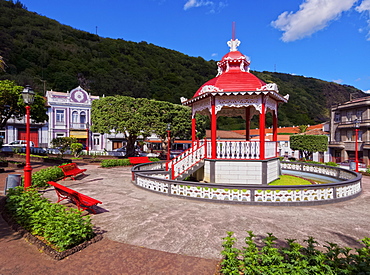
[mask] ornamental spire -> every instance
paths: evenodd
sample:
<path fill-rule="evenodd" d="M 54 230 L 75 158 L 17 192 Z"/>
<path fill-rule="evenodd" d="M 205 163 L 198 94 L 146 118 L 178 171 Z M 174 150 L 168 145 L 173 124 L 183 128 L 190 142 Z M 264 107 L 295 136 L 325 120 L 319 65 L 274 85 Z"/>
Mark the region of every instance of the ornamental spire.
<path fill-rule="evenodd" d="M 232 52 L 237 51 L 237 47 L 239 46 L 241 42 L 237 39 L 235 39 L 235 22 L 232 22 L 232 38 L 231 40 L 227 42 L 227 44 L 230 48 L 230 52 Z"/>

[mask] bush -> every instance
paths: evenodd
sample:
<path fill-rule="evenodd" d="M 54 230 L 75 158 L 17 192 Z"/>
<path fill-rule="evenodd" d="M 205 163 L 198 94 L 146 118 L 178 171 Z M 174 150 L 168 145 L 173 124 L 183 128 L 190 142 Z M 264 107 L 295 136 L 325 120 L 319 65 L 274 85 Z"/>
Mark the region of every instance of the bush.
<path fill-rule="evenodd" d="M 64 176 L 62 169 L 57 166 L 52 166 L 54 167 L 50 167 L 43 169 L 42 169 L 32 174 L 32 186 L 35 187 L 44 187 L 48 186 L 47 182 L 50 181 L 56 181 Z"/>
<path fill-rule="evenodd" d="M 92 223 L 89 216 L 83 217 L 78 209 L 69 209 L 62 205 L 50 203 L 47 199 L 42 197 L 36 190 L 31 188 L 26 191 L 21 187 L 17 187 L 8 190 L 6 209 L 18 223 L 32 234 L 39 236 L 46 241 L 46 243 L 58 251 L 63 251 L 90 239 L 94 236 Z"/>
<path fill-rule="evenodd" d="M 129 159 L 106 159 L 101 162 L 101 167 L 108 167 L 123 166 L 127 166 L 131 165 Z M 148 158 L 153 162 L 160 161 L 158 158 Z"/>
<path fill-rule="evenodd" d="M 340 166 L 336 163 L 334 162 L 328 162 L 324 164 L 326 165 L 336 167 Z"/>
<path fill-rule="evenodd" d="M 72 143 L 70 146 L 70 148 L 74 156 L 77 157 L 79 156 L 83 149 L 83 145 L 80 143 Z"/>
<path fill-rule="evenodd" d="M 106 159 L 101 162 L 101 167 L 108 167 L 123 166 L 127 166 L 131 165 L 129 159 Z"/>
<path fill-rule="evenodd" d="M 287 239 L 288 247 L 275 248 L 277 239 L 271 232 L 263 240 L 263 247 L 258 247 L 254 239 L 255 235 L 251 231 L 247 231 L 249 236 L 244 239 L 247 246 L 240 249 L 233 247 L 237 240 L 233 235 L 233 232 L 227 232 L 228 236 L 224 238 L 222 255 L 223 259 L 221 263 L 221 273 L 226 274 L 311 274 L 369 274 L 370 266 L 370 238 L 365 238 L 361 241 L 366 247 L 355 249 L 356 253 L 350 252 L 352 248 L 341 248 L 337 244 L 328 242 L 324 246 L 327 251 L 323 253 L 315 248 L 319 245 L 312 236 L 305 240 L 307 247 L 302 246 L 293 239 Z"/>

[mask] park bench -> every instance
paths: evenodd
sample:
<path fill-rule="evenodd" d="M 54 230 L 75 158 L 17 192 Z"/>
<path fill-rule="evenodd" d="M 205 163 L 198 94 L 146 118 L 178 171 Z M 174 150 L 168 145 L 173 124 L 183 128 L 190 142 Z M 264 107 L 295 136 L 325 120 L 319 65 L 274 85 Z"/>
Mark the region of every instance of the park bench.
<path fill-rule="evenodd" d="M 63 171 L 64 175 L 63 181 L 64 180 L 68 177 L 71 177 L 72 180 L 75 180 L 75 176 L 76 176 L 79 174 L 84 174 L 84 172 L 88 169 L 81 169 L 77 167 L 76 163 L 71 163 L 67 164 L 59 166 L 59 169 L 60 167 Z"/>
<path fill-rule="evenodd" d="M 129 157 L 128 160 L 129 158 L 130 162 L 132 165 L 139 164 L 153 162 L 148 158 L 150 157 Z"/>
<path fill-rule="evenodd" d="M 64 186 L 52 181 L 49 181 L 48 184 L 54 186 L 58 199 L 57 203 L 65 199 L 70 199 L 77 206 L 79 210 L 83 209 L 84 210 L 90 209 L 94 214 L 96 213 L 93 207 L 94 206 L 98 204 L 102 204 L 102 202 L 100 201 L 83 194 Z"/>

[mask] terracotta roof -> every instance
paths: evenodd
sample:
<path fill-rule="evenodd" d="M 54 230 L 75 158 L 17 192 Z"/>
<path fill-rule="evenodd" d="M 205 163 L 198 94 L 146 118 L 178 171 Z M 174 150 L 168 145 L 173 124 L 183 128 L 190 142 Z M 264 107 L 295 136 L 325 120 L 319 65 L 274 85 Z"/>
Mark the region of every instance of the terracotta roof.
<path fill-rule="evenodd" d="M 232 131 L 217 130 L 217 135 L 216 133 L 217 138 L 219 137 L 221 139 L 238 139 L 245 140 L 245 135 L 241 135 Z M 211 138 L 211 130 L 206 130 L 206 138 L 209 139 Z"/>
<path fill-rule="evenodd" d="M 293 127 L 279 127 L 277 130 L 278 134 L 281 133 L 295 134 L 299 133 L 299 127 L 297 126 Z M 323 129 L 324 124 L 323 123 L 321 124 L 310 126 L 307 128 L 307 132 L 308 131 L 315 129 Z M 259 129 L 250 129 L 250 135 L 254 136 L 255 135 L 259 135 Z M 245 135 L 246 131 L 247 130 L 233 130 L 233 132 L 243 135 Z M 272 128 L 268 128 L 266 129 L 265 130 L 266 134 L 268 133 L 272 133 L 273 129 Z"/>

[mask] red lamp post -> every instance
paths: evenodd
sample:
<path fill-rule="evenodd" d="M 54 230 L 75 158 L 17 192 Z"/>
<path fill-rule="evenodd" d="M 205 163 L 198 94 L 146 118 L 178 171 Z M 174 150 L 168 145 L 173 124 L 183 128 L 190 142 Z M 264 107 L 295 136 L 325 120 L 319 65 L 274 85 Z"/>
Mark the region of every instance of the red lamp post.
<path fill-rule="evenodd" d="M 358 152 L 358 135 L 359 127 L 360 127 L 359 123 L 357 119 L 356 118 L 354 122 L 355 134 L 355 156 L 356 170 L 354 171 L 359 172 L 359 171 L 358 167 L 359 169 Z"/>
<path fill-rule="evenodd" d="M 31 144 L 30 137 L 30 107 L 33 103 L 35 94 L 31 88 L 27 85 L 22 92 L 22 94 L 23 100 L 26 105 L 26 142 L 27 140 L 26 149 L 26 164 L 24 168 L 24 188 L 25 190 L 31 186 L 32 184 L 32 168 L 30 162 L 30 148 Z"/>
<path fill-rule="evenodd" d="M 167 125 L 167 131 L 168 147 L 167 158 L 167 162 L 171 161 L 170 160 L 170 154 L 171 142 L 170 135 L 171 125 L 169 122 Z"/>

